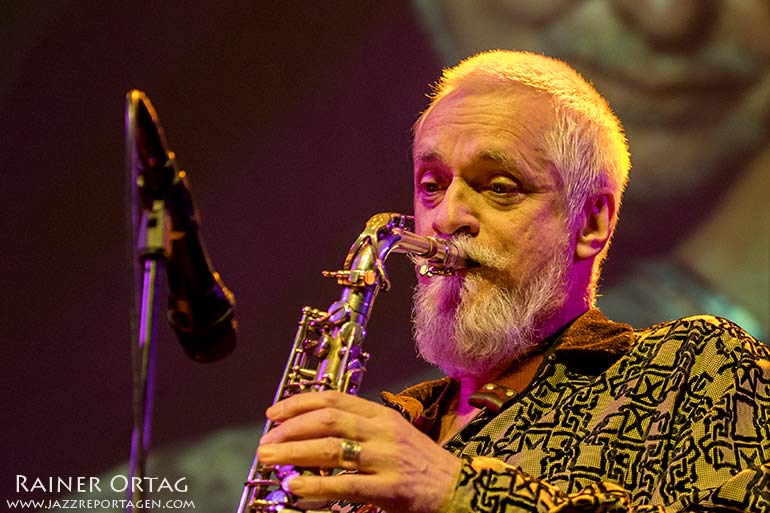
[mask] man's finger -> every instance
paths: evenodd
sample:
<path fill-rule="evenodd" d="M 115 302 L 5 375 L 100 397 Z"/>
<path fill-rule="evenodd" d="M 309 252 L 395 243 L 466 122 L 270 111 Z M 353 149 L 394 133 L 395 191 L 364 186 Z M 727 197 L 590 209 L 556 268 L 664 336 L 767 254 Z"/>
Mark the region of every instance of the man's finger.
<path fill-rule="evenodd" d="M 267 417 L 273 421 L 280 422 L 297 415 L 324 408 L 330 408 L 355 413 L 361 416 L 371 418 L 381 413 L 384 406 L 352 395 L 334 391 L 322 391 L 297 394 L 281 401 L 269 407 L 266 412 Z"/>
<path fill-rule="evenodd" d="M 290 491 L 295 495 L 306 498 L 331 500 L 338 499 L 355 502 L 372 502 L 379 495 L 378 491 L 383 485 L 382 479 L 374 476 L 361 474 L 342 474 L 332 477 L 310 476 L 304 475 L 291 480 L 289 484 Z"/>
<path fill-rule="evenodd" d="M 359 415 L 331 408 L 323 408 L 316 410 L 310 411 L 299 416 L 289 418 L 263 436 L 261 443 L 274 443 L 304 440 L 315 438 L 332 437 L 344 438 L 356 440 L 369 440 L 375 433 L 376 427 Z"/>
<path fill-rule="evenodd" d="M 350 440 L 332 437 L 319 439 L 271 444 L 262 444 L 258 449 L 259 462 L 266 465 L 289 464 L 300 467 L 342 468 L 367 472 L 372 469 L 372 464 L 376 464 L 382 459 L 376 456 L 374 446 L 370 445 L 367 451 L 362 444 Z"/>

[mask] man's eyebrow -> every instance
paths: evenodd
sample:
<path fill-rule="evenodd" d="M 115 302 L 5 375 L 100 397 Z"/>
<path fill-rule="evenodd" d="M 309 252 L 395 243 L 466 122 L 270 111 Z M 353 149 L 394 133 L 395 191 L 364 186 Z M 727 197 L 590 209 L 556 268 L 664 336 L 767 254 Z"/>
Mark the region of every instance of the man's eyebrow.
<path fill-rule="evenodd" d="M 482 162 L 489 162 L 497 164 L 510 171 L 520 171 L 520 166 L 506 153 L 501 151 L 488 149 L 479 151 L 475 157 L 475 160 Z"/>
<path fill-rule="evenodd" d="M 427 151 L 414 155 L 413 160 L 415 163 L 420 162 L 442 162 L 443 160 L 440 154 L 437 150 L 427 150 Z"/>

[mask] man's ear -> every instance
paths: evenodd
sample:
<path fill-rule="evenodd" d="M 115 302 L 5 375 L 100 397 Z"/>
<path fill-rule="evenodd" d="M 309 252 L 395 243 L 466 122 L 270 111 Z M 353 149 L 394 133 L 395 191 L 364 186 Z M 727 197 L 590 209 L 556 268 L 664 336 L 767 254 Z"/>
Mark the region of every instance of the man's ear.
<path fill-rule="evenodd" d="M 603 191 L 598 194 L 591 196 L 585 204 L 576 238 L 575 257 L 580 260 L 594 258 L 607 245 L 613 231 L 616 208 L 615 196 L 610 191 Z"/>

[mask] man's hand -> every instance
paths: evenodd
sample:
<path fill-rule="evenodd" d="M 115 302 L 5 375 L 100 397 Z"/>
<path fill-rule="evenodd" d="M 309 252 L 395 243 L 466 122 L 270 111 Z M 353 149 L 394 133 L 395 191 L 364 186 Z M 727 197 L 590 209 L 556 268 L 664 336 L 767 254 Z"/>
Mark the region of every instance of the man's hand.
<path fill-rule="evenodd" d="M 266 413 L 268 418 L 279 424 L 263 437 L 258 452 L 260 462 L 264 464 L 287 464 L 306 467 L 339 467 L 343 438 L 357 442 L 361 447 L 357 474 L 346 474 L 335 476 L 303 476 L 293 479 L 289 486 L 292 493 L 305 498 L 339 499 L 373 504 L 387 511 L 433 513 L 441 511 L 447 506 L 461 466 L 461 460 L 446 451 L 410 424 L 395 410 L 354 396 L 332 391 L 296 395 L 271 406 Z"/>

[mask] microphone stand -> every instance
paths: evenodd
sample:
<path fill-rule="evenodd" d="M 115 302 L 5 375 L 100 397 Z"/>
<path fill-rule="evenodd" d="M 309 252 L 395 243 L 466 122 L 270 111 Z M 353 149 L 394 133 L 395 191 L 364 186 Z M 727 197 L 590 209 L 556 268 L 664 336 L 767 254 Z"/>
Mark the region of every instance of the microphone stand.
<path fill-rule="evenodd" d="M 132 411 L 133 417 L 128 482 L 128 496 L 127 513 L 141 512 L 145 510 L 144 478 L 150 445 L 156 359 L 157 320 L 163 315 L 159 300 L 159 291 L 163 289 L 163 275 L 168 259 L 168 221 L 165 209 L 165 196 L 168 188 L 152 182 L 144 172 L 149 164 L 154 169 L 158 162 L 148 160 L 146 146 L 156 147 L 160 136 L 154 133 L 151 121 L 155 118 L 154 110 L 145 95 L 141 91 L 133 90 L 126 95 L 126 165 L 129 182 L 129 195 L 131 218 L 129 223 L 134 247 L 131 252 L 131 266 L 134 270 L 132 284 L 134 291 L 131 321 L 132 334 L 131 341 L 133 387 Z M 161 176 L 166 177 L 171 166 L 173 155 L 162 155 L 170 160 L 160 163 Z M 141 293 L 138 297 L 135 290 L 140 274 L 134 264 L 137 260 L 141 266 Z M 139 324 L 136 323 L 136 310 L 139 306 Z M 141 204 L 141 215 L 137 215 L 137 204 Z M 135 228 L 139 220 L 138 233 Z"/>
<path fill-rule="evenodd" d="M 130 502 L 126 512 L 145 510 L 142 505 L 144 499 L 143 486 L 134 486 L 135 481 L 141 483 L 145 475 L 147 457 L 149 453 L 156 359 L 157 320 L 162 313 L 158 299 L 158 291 L 163 289 L 162 279 L 167 257 L 167 224 L 163 200 L 155 200 L 151 211 L 145 210 L 142 215 L 140 233 L 137 242 L 137 255 L 143 270 L 138 337 L 132 343 L 133 377 L 133 423 L 131 439 L 128 498 Z"/>
<path fill-rule="evenodd" d="M 162 314 L 158 299 L 158 291 L 163 289 L 162 276 L 167 273 L 170 287 L 168 319 L 188 355 L 200 362 L 213 361 L 228 354 L 236 344 L 236 324 L 234 318 L 234 298 L 211 267 L 204 248 L 197 234 L 198 221 L 183 171 L 178 168 L 173 151 L 168 150 L 164 134 L 156 113 L 147 96 L 142 91 L 132 90 L 126 95 L 126 168 L 129 179 L 130 229 L 133 245 L 130 257 L 133 274 L 132 287 L 134 291 L 131 311 L 133 395 L 133 417 L 129 475 L 131 487 L 128 493 L 127 513 L 144 510 L 143 482 L 150 443 L 151 421 L 156 360 L 156 321 Z M 135 262 L 141 263 L 141 296 L 136 295 L 136 286 L 140 277 Z M 139 306 L 139 322 L 137 327 L 137 306 Z M 143 212 L 138 216 L 138 204 Z"/>

